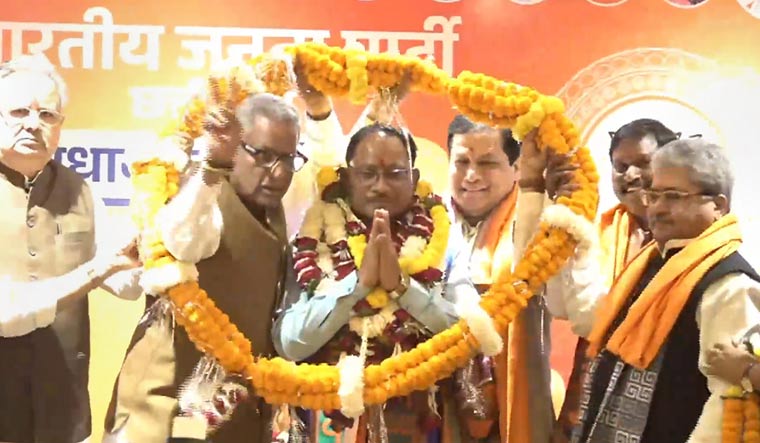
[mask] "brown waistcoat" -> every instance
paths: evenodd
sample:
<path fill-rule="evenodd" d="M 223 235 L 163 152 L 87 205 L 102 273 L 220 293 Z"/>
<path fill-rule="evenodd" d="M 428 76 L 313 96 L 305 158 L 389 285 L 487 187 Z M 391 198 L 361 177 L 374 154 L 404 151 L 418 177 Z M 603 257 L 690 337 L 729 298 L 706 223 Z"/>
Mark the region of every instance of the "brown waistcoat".
<path fill-rule="evenodd" d="M 224 223 L 220 247 L 213 256 L 198 263 L 201 285 L 251 342 L 255 353 L 268 356 L 274 354 L 271 336 L 272 317 L 281 297 L 287 247 L 283 212 L 281 208 L 269 216 L 271 231 L 253 217 L 234 192 L 231 186 L 224 181 L 219 201 Z M 141 323 L 137 330 L 119 376 L 106 420 L 106 432 L 112 436 L 124 436 L 129 443 L 165 443 L 171 432 L 171 422 L 177 412 L 177 388 L 186 380 L 201 357 L 181 327 L 177 326 L 173 334 L 170 330 L 155 323 L 148 325 Z M 249 442 L 268 443 L 271 439 L 271 409 L 256 399 L 239 406 L 232 418 L 212 437 L 215 443 Z"/>
<path fill-rule="evenodd" d="M 53 325 L 20 337 L 0 339 L 0 441 L 47 443 L 80 442 L 90 435 L 91 427 L 88 391 L 89 337 L 88 303 L 85 297 L 70 308 L 57 314 Z M 93 198 L 88 186 L 79 175 L 52 160 L 36 179 L 28 194 L 20 174 L 0 164 L 0 246 L 0 274 L 9 276 L 16 281 L 29 281 L 59 276 L 71 271 L 95 256 Z M 25 294 L 30 298 L 38 294 Z"/>

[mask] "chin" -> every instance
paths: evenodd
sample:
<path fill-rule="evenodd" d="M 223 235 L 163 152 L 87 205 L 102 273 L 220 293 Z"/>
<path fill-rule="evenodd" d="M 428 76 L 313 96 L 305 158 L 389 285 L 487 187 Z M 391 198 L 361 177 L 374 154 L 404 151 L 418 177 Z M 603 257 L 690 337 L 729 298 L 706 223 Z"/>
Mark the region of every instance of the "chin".
<path fill-rule="evenodd" d="M 258 196 L 254 201 L 256 205 L 263 208 L 272 209 L 276 208 L 282 205 L 282 197 L 268 196 Z"/>

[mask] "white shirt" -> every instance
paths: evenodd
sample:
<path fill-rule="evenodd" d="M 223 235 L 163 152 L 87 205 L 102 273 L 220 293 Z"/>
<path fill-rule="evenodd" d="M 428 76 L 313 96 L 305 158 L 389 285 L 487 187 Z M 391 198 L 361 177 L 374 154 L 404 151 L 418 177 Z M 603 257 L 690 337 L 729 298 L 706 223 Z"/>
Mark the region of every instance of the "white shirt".
<path fill-rule="evenodd" d="M 694 443 L 721 443 L 722 404 L 721 396 L 731 385 L 723 380 L 705 373 L 706 352 L 717 343 L 729 343 L 740 338 L 752 327 L 760 323 L 760 284 L 744 274 L 730 274 L 713 283 L 705 290 L 695 318 L 699 329 L 700 341 L 699 368 L 707 378 L 710 396 L 689 442 Z M 555 317 L 569 320 L 575 333 L 585 338 L 589 335 L 593 327 L 597 305 L 609 291 L 596 254 L 592 253 L 583 260 L 572 258 L 559 274 L 548 282 L 545 296 L 551 313 Z M 538 215 L 516 219 L 515 237 L 529 238 L 538 224 Z M 532 197 L 525 200 L 534 205 L 542 205 L 543 198 Z M 540 214 L 540 211 L 524 211 L 519 214 Z M 666 244 L 666 249 L 673 244 Z"/>
<path fill-rule="evenodd" d="M 213 255 L 219 247 L 223 225 L 221 212 L 217 202 L 221 185 L 207 186 L 199 174 L 193 174 L 183 185 L 179 193 L 157 215 L 157 224 L 162 227 L 162 236 L 167 250 L 180 261 L 196 263 Z M 306 139 L 303 149 L 309 161 L 304 169 L 295 174 L 293 182 L 283 201 L 288 218 L 288 226 L 298 227 L 305 211 L 311 204 L 316 194 L 316 175 L 322 166 L 341 165 L 347 144 L 338 120 L 334 112 L 326 119 L 321 121 L 307 119 L 304 132 Z M 10 337 L 24 335 L 36 329 L 48 326 L 54 321 L 58 302 L 57 293 L 51 296 L 27 297 L 18 291 L 24 283 L 15 283 L 0 275 L 0 337 Z M 94 209 L 96 222 L 95 237 L 96 246 L 101 253 L 105 250 L 115 253 L 137 235 L 134 225 L 129 221 L 117 227 L 111 226 L 107 229 L 97 229 L 103 221 L 115 222 L 114 218 L 109 218 L 103 200 L 93 192 Z M 143 293 L 139 281 L 142 269 L 118 272 L 107 279 L 102 287 L 122 299 L 135 300 Z"/>
<path fill-rule="evenodd" d="M 193 177 L 181 191 L 159 214 L 160 220 L 159 225 L 163 227 L 164 242 L 168 250 L 179 260 L 195 262 L 212 255 L 218 248 L 221 230 L 221 214 L 213 204 L 219 191 L 219 186 L 210 187 L 201 183 L 200 177 Z M 8 276 L 0 278 L 0 337 L 14 337 L 27 334 L 36 329 L 47 327 L 54 321 L 59 297 L 67 294 L 37 294 L 33 298 L 22 292 L 25 282 L 12 282 Z M 107 229 L 97 228 L 103 225 L 104 221 L 115 222 L 113 218 L 109 219 L 102 200 L 94 194 L 93 198 L 96 224 L 95 233 L 95 243 L 100 252 L 111 250 L 115 253 L 137 235 L 136 231 L 131 222 L 117 227 L 111 226 Z M 141 295 L 142 289 L 139 284 L 141 269 L 118 272 L 107 279 L 103 285 L 106 290 L 123 299 L 135 300 Z M 202 224 L 204 229 L 197 229 Z"/>

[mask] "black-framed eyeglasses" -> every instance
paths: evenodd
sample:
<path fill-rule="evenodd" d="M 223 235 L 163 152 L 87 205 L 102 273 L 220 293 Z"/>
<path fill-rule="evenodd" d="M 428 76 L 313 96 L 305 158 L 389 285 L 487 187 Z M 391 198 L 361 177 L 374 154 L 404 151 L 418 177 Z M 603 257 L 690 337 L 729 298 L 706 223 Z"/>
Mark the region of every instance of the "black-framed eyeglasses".
<path fill-rule="evenodd" d="M 243 142 L 241 144 L 242 149 L 252 157 L 256 166 L 264 168 L 273 169 L 276 165 L 281 164 L 290 172 L 296 172 L 302 169 L 309 160 L 305 155 L 298 151 L 294 154 L 278 154 L 270 150 L 251 146 Z"/>
<path fill-rule="evenodd" d="M 643 191 L 643 201 L 645 205 L 652 205 L 657 203 L 661 200 L 667 204 L 675 204 L 688 199 L 696 197 L 705 198 L 712 198 L 716 196 L 706 193 L 692 193 L 684 191 L 674 190 L 657 190 L 649 189 Z"/>
<path fill-rule="evenodd" d="M 37 109 L 26 107 L 21 108 L 16 108 L 3 112 L 4 115 L 7 122 L 13 125 L 20 123 L 31 115 L 35 114 L 42 125 L 50 127 L 61 124 L 65 118 L 63 114 L 55 110 L 45 108 Z"/>
<path fill-rule="evenodd" d="M 411 180 L 410 169 L 406 168 L 396 168 L 384 170 L 378 168 L 349 166 L 348 169 L 359 181 L 367 185 L 373 185 L 379 180 L 381 176 L 390 183 L 395 184 L 405 183 Z"/>

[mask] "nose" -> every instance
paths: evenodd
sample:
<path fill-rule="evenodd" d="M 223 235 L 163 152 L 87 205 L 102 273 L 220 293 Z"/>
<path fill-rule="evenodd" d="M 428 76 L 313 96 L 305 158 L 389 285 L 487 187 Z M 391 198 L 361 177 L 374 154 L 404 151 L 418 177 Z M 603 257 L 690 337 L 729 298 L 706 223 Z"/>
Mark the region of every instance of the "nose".
<path fill-rule="evenodd" d="M 664 198 L 660 197 L 662 198 L 654 199 L 654 201 L 650 198 L 646 201 L 647 205 L 647 216 L 650 218 L 655 218 L 659 216 L 666 215 L 670 213 L 671 207 L 664 203 Z"/>
<path fill-rule="evenodd" d="M 278 181 L 285 180 L 292 176 L 293 173 L 288 169 L 284 162 L 279 159 L 270 167 L 268 173 L 271 179 Z"/>
<path fill-rule="evenodd" d="M 387 195 L 390 191 L 390 187 L 387 179 L 384 174 L 379 174 L 379 175 L 371 187 L 371 191 L 376 194 L 381 195 Z"/>
<path fill-rule="evenodd" d="M 474 165 L 470 165 L 465 172 L 465 176 L 464 179 L 469 182 L 474 182 L 478 181 L 481 177 L 477 170 L 477 169 Z"/>
<path fill-rule="evenodd" d="M 35 130 L 39 129 L 40 125 L 40 120 L 39 113 L 33 111 L 23 118 L 22 123 L 23 128 L 27 130 Z"/>
<path fill-rule="evenodd" d="M 641 171 L 638 167 L 634 166 L 629 166 L 625 171 L 623 175 L 624 180 L 629 183 L 641 178 Z"/>

